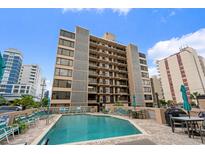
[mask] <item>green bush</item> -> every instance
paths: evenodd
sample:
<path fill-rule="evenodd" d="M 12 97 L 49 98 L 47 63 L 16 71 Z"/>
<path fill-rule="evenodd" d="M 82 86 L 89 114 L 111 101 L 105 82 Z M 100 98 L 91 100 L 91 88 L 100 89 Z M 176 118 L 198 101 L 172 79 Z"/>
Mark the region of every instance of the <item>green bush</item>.
<path fill-rule="evenodd" d="M 19 130 L 21 134 L 26 132 L 27 128 L 28 130 L 28 125 L 24 122 L 19 122 L 17 123 L 19 126 Z"/>
<path fill-rule="evenodd" d="M 125 105 L 121 102 L 115 102 L 114 106 L 123 106 Z"/>

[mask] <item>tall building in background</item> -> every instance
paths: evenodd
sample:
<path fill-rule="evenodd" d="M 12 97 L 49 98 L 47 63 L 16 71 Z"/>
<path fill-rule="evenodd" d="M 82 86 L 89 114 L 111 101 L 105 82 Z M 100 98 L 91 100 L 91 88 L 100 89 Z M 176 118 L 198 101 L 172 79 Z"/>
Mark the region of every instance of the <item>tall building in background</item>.
<path fill-rule="evenodd" d="M 139 53 L 139 60 L 141 73 L 142 81 L 143 85 L 142 83 L 143 89 L 144 99 L 146 106 L 151 107 L 153 106 L 153 95 L 151 83 L 149 76 L 148 68 L 147 64 L 146 55 L 142 53 Z"/>
<path fill-rule="evenodd" d="M 194 92 L 198 92 L 201 94 L 205 94 L 205 79 L 204 70 L 202 62 L 202 59 L 204 62 L 204 58 L 198 56 L 196 51 L 192 48 L 191 47 L 187 47 L 179 50 L 181 51 L 164 59 L 158 61 L 158 67 L 160 74 L 161 81 L 164 94 L 165 100 L 172 100 L 177 103 L 182 102 L 182 99 L 180 90 L 180 86 L 183 84 L 186 86 L 187 90 L 187 95 L 190 96 L 190 94 Z"/>
<path fill-rule="evenodd" d="M 153 97 L 155 103 L 157 103 L 157 98 L 159 100 L 163 100 L 164 98 L 162 86 L 160 79 L 161 78 L 159 78 L 155 75 L 150 78 L 152 87 Z"/>
<path fill-rule="evenodd" d="M 0 95 L 4 96 L 7 100 L 11 101 L 19 98 L 23 95 L 29 95 L 33 96 L 35 100 L 40 101 L 42 93 L 42 88 L 41 86 L 42 82 L 42 78 L 40 68 L 38 65 L 22 65 L 23 57 L 21 53 L 16 49 L 10 48 L 12 49 L 8 49 L 4 52 L 3 57 L 5 64 L 5 69 L 2 80 L 0 84 Z"/>
<path fill-rule="evenodd" d="M 42 80 L 41 70 L 39 66 L 37 65 L 29 64 L 25 64 L 27 65 L 23 64 L 21 69 L 19 78 L 18 83 L 21 84 L 31 85 L 34 89 L 35 96 L 37 99 L 41 99 L 42 91 L 42 87 L 41 85 L 43 81 L 42 82 L 43 78 Z"/>
<path fill-rule="evenodd" d="M 109 105 L 117 102 L 121 102 L 127 105 L 130 105 L 135 95 L 138 106 L 146 106 L 146 101 L 148 106 L 153 102 L 152 97 L 151 88 L 145 90 L 143 83 L 143 78 L 149 82 L 149 76 L 146 64 L 146 58 L 144 54 L 138 52 L 137 46 L 130 44 L 126 46 L 117 42 L 114 35 L 110 33 L 105 33 L 104 37 L 101 38 L 91 35 L 88 30 L 77 26 L 75 33 L 64 30 L 60 30 L 56 60 L 54 78 L 52 90 L 52 98 L 51 102 L 52 106 L 100 106 Z"/>
<path fill-rule="evenodd" d="M 5 50 L 3 54 L 4 64 L 5 62 L 5 67 L 3 77 L 1 81 L 2 84 L 14 84 L 18 83 L 19 74 L 21 69 L 23 57 L 22 53 L 16 49 L 12 48 L 8 48 L 10 49 Z"/>

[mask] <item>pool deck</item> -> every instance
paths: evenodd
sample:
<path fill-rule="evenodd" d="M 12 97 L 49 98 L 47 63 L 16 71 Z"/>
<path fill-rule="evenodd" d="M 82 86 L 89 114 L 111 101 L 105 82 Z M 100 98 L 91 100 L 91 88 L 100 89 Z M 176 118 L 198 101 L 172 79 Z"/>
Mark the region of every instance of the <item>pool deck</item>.
<path fill-rule="evenodd" d="M 112 115 L 112 116 L 128 120 L 143 132 L 143 134 L 127 136 L 123 137 L 119 137 L 104 139 L 90 141 L 86 141 L 73 143 L 70 144 L 87 145 L 152 145 L 156 144 L 161 145 L 197 145 L 201 144 L 201 140 L 200 137 L 189 138 L 187 134 L 183 133 L 181 128 L 176 128 L 176 132 L 172 134 L 171 128 L 165 125 L 161 125 L 159 124 L 155 121 L 151 119 L 132 119 L 124 116 L 120 116 Z M 26 133 L 18 135 L 13 140 L 12 136 L 9 137 L 10 141 L 10 145 L 27 143 L 28 144 L 36 144 L 55 123 L 60 117 L 60 115 L 54 115 L 54 117 L 49 124 L 46 124 L 46 120 L 39 120 L 39 121 L 36 126 L 31 127 Z M 5 141 L 1 141 L 0 144 L 7 144 L 7 142 Z M 97 113 L 93 115 L 105 115 L 103 114 L 99 114 Z"/>

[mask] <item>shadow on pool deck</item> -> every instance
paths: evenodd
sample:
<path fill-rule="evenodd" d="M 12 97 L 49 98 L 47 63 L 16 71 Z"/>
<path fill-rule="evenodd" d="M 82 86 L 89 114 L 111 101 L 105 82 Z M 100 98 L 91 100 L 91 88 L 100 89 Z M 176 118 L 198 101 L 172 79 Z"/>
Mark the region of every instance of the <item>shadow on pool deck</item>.
<path fill-rule="evenodd" d="M 140 139 L 142 140 L 137 140 L 133 141 L 120 143 L 116 144 L 117 145 L 156 145 L 156 144 L 148 139 Z"/>

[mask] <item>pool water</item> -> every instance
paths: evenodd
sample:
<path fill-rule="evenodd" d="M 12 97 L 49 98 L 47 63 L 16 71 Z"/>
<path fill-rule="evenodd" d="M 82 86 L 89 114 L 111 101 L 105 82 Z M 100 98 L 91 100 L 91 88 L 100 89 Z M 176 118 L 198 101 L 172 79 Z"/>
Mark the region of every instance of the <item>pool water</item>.
<path fill-rule="evenodd" d="M 39 144 L 46 139 L 50 139 L 49 140 L 48 144 L 52 145 L 69 143 L 74 142 L 85 141 L 99 139 L 129 135 L 140 134 L 142 133 L 134 126 L 128 121 L 108 116 L 104 116 L 82 115 L 72 115 L 70 116 L 62 116 L 43 138 L 39 143 Z"/>

